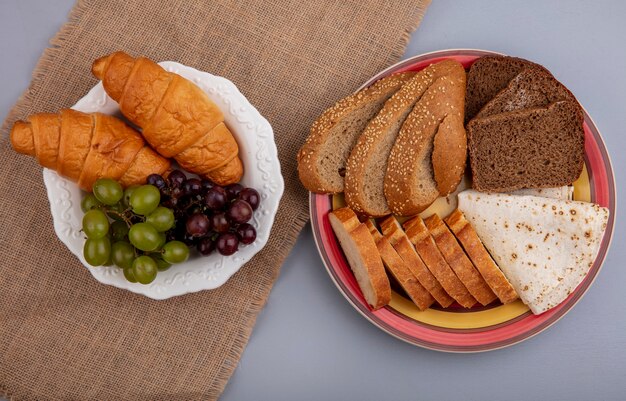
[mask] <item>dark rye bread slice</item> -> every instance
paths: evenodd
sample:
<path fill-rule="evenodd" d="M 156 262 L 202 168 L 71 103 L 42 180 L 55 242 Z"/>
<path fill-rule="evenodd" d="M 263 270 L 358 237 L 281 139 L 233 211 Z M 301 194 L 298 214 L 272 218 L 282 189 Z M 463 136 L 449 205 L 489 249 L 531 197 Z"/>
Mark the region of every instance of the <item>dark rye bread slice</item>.
<path fill-rule="evenodd" d="M 458 63 L 451 60 L 445 60 L 438 63 L 433 64 L 419 72 L 385 103 L 382 109 L 368 124 L 358 140 L 350 155 L 346 164 L 345 189 L 345 198 L 348 206 L 358 213 L 376 217 L 384 216 L 391 213 L 384 192 L 384 183 L 389 155 L 404 121 L 415 105 L 434 82 L 441 77 L 448 76 L 456 67 Z"/>
<path fill-rule="evenodd" d="M 501 91 L 482 108 L 475 118 L 481 118 L 496 114 L 522 109 L 537 107 L 545 107 L 552 103 L 562 100 L 568 100 L 578 104 L 574 95 L 562 84 L 548 72 L 542 69 L 534 67 L 524 69 L 510 81 L 506 88 Z"/>
<path fill-rule="evenodd" d="M 467 80 L 465 114 L 465 121 L 466 123 L 476 116 L 483 106 L 493 98 L 510 83 L 509 82 L 525 68 L 533 68 L 540 70 L 547 71 L 544 67 L 526 60 L 519 58 L 504 56 L 483 56 L 474 62 L 468 73 Z"/>
<path fill-rule="evenodd" d="M 342 192 L 344 188 L 344 178 L 346 161 L 359 136 L 371 118 L 379 112 L 385 102 L 408 80 L 416 74 L 413 72 L 406 72 L 392 75 L 381 79 L 372 85 L 352 95 L 340 100 L 333 106 L 325 111 L 313 124 L 309 135 L 297 156 L 299 177 L 303 185 L 310 191 L 320 193 L 335 193 Z"/>
<path fill-rule="evenodd" d="M 584 160 L 584 132 L 582 124 L 583 116 L 580 106 L 575 102 L 566 100 L 553 103 L 546 107 L 518 110 L 498 114 L 470 121 L 467 127 L 470 162 L 473 175 L 473 188 L 480 191 L 493 192 L 503 192 L 526 188 L 558 187 L 572 184 L 580 175 Z"/>

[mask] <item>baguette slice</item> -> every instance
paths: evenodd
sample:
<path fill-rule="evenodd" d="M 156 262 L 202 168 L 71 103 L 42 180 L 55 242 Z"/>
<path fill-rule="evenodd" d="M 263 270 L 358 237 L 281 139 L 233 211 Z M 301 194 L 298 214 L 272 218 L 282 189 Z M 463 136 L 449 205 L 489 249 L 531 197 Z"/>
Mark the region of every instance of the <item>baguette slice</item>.
<path fill-rule="evenodd" d="M 417 102 L 438 77 L 446 76 L 457 66 L 457 62 L 450 60 L 446 60 L 430 66 L 419 72 L 402 86 L 384 105 L 380 112 L 368 123 L 351 152 L 346 165 L 345 188 L 345 198 L 348 206 L 358 213 L 376 217 L 384 216 L 391 213 L 384 192 L 384 183 L 387 166 L 388 158 L 402 124 Z"/>
<path fill-rule="evenodd" d="M 465 118 L 466 123 L 475 117 L 483 107 L 487 103 L 509 84 L 509 82 L 525 68 L 533 68 L 547 71 L 544 67 L 526 60 L 519 58 L 503 56 L 483 56 L 473 63 L 468 73 L 467 80 Z"/>
<path fill-rule="evenodd" d="M 477 269 L 490 287 L 502 303 L 505 304 L 512 302 L 518 298 L 517 293 L 502 272 L 498 267 L 489 254 L 474 229 L 466 219 L 461 211 L 457 209 L 445 219 L 445 222 L 454 234 Z"/>
<path fill-rule="evenodd" d="M 472 172 L 473 188 L 485 192 L 506 192 L 524 188 L 542 188 L 563 186 L 572 184 L 581 174 L 584 161 L 584 132 L 582 122 L 583 116 L 579 105 L 572 101 L 558 101 L 545 108 L 536 108 L 513 111 L 473 120 L 467 125 L 470 161 Z"/>
<path fill-rule="evenodd" d="M 371 220 L 367 220 L 365 223 L 376 243 L 377 248 L 380 254 L 387 271 L 391 274 L 410 298 L 420 310 L 425 310 L 434 303 L 434 299 L 431 295 L 419 282 L 408 267 L 405 261 L 399 256 L 397 252 L 390 243 L 387 238 L 383 237 Z"/>
<path fill-rule="evenodd" d="M 429 231 L 420 217 L 417 216 L 403 224 L 409 239 L 428 268 L 447 292 L 451 296 L 463 307 L 469 308 L 476 304 L 476 300 L 470 293 L 462 281 L 446 261 L 433 240 Z"/>
<path fill-rule="evenodd" d="M 465 170 L 467 154 L 467 140 L 463 121 L 466 74 L 461 63 L 451 64 L 448 74 L 435 80 L 415 106 L 402 126 L 390 153 L 384 181 L 384 194 L 391 210 L 395 215 L 412 216 L 424 210 L 440 196 L 445 196 L 454 191 L 460 182 Z"/>
<path fill-rule="evenodd" d="M 353 272 L 365 299 L 374 310 L 378 309 L 388 304 L 391 298 L 391 291 L 390 284 L 375 243 L 366 225 L 358 222 L 356 215 L 349 208 L 343 208 L 329 213 L 329 220 Z"/>
<path fill-rule="evenodd" d="M 494 293 L 466 255 L 454 236 L 436 213 L 427 218 L 424 222 L 442 255 L 452 269 L 470 293 L 477 301 L 483 305 L 487 305 L 497 299 Z"/>
<path fill-rule="evenodd" d="M 505 112 L 536 107 L 545 107 L 554 102 L 561 100 L 569 100 L 578 105 L 578 103 L 574 95 L 549 72 L 544 69 L 533 66 L 524 69 L 509 82 L 509 84 L 484 106 L 476 116 L 476 118 L 481 118 Z"/>
<path fill-rule="evenodd" d="M 440 305 L 445 308 L 452 304 L 454 300 L 444 289 L 442 285 L 426 266 L 407 237 L 398 221 L 392 216 L 390 216 L 380 223 L 384 235 L 389 241 L 408 266 L 418 280 L 429 292 Z"/>
<path fill-rule="evenodd" d="M 378 81 L 371 86 L 341 100 L 321 114 L 312 126 L 309 135 L 297 156 L 299 177 L 303 185 L 310 191 L 318 193 L 336 193 L 344 191 L 344 178 L 346 161 L 359 136 L 367 124 L 382 107 L 385 102 L 407 81 L 416 74 L 412 72 L 406 72 L 391 75 Z"/>

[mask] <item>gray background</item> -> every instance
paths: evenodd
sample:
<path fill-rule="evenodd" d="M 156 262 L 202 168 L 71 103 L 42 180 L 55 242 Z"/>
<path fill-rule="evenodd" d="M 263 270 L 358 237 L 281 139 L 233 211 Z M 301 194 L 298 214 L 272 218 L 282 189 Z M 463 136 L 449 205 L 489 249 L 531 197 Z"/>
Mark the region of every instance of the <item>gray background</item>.
<path fill-rule="evenodd" d="M 453 400 L 626 400 L 626 312 L 625 230 L 619 215 L 613 245 L 601 273 L 587 295 L 566 317 L 545 332 L 525 342 L 507 349 L 480 354 L 458 355 L 434 352 L 410 346 L 382 332 L 359 315 L 344 299 L 329 278 L 316 251 L 308 225 L 284 266 L 237 369 L 223 395 L 222 400 L 380 400 L 413 399 Z M 573 91 L 595 120 L 612 155 L 618 190 L 624 188 L 626 109 L 626 1 L 466 1 L 436 0 L 430 7 L 422 24 L 412 37 L 405 56 L 447 48 L 483 48 L 531 59 L 546 66 Z M 0 0 L 0 117 L 4 117 L 29 82 L 32 69 L 48 40 L 64 22 L 74 0 Z M 618 203 L 623 211 L 624 201 L 622 197 Z"/>

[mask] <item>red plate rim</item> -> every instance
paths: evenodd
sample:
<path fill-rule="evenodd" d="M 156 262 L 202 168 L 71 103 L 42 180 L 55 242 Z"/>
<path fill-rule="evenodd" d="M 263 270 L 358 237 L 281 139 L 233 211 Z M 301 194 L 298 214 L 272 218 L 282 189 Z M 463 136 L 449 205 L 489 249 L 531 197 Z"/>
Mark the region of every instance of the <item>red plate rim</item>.
<path fill-rule="evenodd" d="M 448 330 L 423 324 L 398 313 L 392 308 L 386 307 L 374 312 L 365 301 L 338 245 L 328 221 L 327 214 L 332 208 L 332 196 L 309 193 L 310 215 L 314 239 L 324 265 L 331 278 L 339 290 L 355 309 L 376 326 L 391 335 L 408 343 L 428 349 L 447 352 L 462 353 L 482 352 L 507 347 L 531 338 L 554 324 L 573 308 L 587 291 L 597 276 L 605 259 L 613 236 L 616 208 L 616 192 L 614 175 L 609 154 L 602 138 L 595 124 L 584 108 L 585 160 L 588 169 L 591 197 L 592 201 L 610 209 L 610 216 L 598 255 L 585 279 L 568 298 L 556 307 L 545 313 L 537 316 L 528 313 L 510 321 L 478 331 Z M 474 49 L 448 49 L 417 55 L 402 61 L 378 73 L 359 88 L 359 90 L 390 74 L 408 70 L 419 70 L 434 62 L 447 58 L 453 58 L 467 66 L 479 57 L 486 55 L 504 55 L 493 51 Z"/>

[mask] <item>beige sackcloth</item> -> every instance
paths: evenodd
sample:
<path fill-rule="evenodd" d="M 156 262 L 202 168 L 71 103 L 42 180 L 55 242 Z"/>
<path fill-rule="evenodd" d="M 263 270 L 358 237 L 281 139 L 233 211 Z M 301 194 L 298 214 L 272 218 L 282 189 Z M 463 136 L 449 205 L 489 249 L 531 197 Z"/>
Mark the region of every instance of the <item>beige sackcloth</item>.
<path fill-rule="evenodd" d="M 307 194 L 297 179 L 296 153 L 306 137 L 311 124 L 322 111 L 357 88 L 371 76 L 400 59 L 412 31 L 417 27 L 430 0 L 390 1 L 372 0 L 260 1 L 212 0 L 80 0 L 37 64 L 31 84 L 9 114 L 3 126 L 0 153 L 0 394 L 15 400 L 210 400 L 218 398 L 235 368 L 283 262 L 308 218 Z M 158 301 L 98 283 L 55 236 L 41 169 L 34 159 L 13 152 L 6 135 L 14 122 L 36 112 L 53 112 L 71 106 L 98 82 L 89 71 L 93 60 L 118 49 L 158 61 L 171 60 L 230 79 L 273 126 L 286 188 L 267 246 L 220 288 Z"/>

